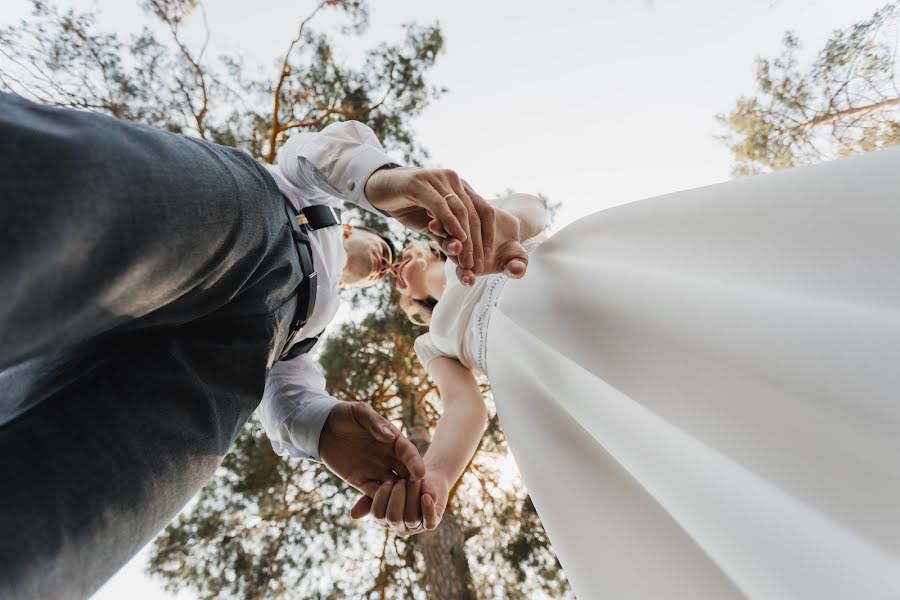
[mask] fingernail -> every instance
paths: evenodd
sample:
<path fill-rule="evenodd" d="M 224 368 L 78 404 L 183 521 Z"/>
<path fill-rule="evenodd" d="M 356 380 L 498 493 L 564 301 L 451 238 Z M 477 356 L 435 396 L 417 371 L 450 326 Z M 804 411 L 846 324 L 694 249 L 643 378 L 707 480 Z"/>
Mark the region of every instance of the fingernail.
<path fill-rule="evenodd" d="M 381 428 L 382 432 L 383 432 L 387 434 L 391 434 L 391 431 L 389 427 L 387 426 L 382 426 Z"/>

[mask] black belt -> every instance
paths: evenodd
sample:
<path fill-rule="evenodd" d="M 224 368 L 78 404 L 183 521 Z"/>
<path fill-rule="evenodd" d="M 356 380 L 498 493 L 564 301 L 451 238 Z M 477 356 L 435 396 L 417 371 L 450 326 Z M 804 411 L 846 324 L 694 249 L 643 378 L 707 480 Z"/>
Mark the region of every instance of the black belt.
<path fill-rule="evenodd" d="M 284 197 L 284 205 L 292 230 L 292 236 L 298 255 L 302 275 L 302 279 L 295 290 L 296 300 L 295 314 L 291 322 L 287 345 L 278 360 L 289 360 L 307 352 L 315 345 L 321 332 L 315 337 L 307 338 L 291 346 L 291 341 L 299 330 L 306 325 L 315 307 L 317 288 L 317 276 L 314 266 L 309 232 L 327 227 L 339 225 L 341 211 L 326 205 L 317 205 L 304 208 L 298 212 L 288 200 Z"/>

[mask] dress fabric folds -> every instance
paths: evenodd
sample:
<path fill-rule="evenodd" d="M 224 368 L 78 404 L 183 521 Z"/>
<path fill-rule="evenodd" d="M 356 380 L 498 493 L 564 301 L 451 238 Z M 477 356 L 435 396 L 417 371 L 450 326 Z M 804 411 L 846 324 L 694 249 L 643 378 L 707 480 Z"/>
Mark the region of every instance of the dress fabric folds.
<path fill-rule="evenodd" d="M 745 179 L 636 202 L 590 215 L 561 230 L 532 252 L 527 277 L 507 282 L 490 317 L 487 336 L 487 367 L 501 421 L 526 484 L 569 579 L 579 599 L 861 599 L 900 598 L 900 148 L 776 174 Z"/>

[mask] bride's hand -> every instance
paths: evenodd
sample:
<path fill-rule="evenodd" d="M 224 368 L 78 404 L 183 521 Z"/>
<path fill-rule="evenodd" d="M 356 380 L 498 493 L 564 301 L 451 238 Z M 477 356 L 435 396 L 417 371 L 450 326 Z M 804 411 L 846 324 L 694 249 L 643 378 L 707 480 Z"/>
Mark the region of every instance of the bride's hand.
<path fill-rule="evenodd" d="M 424 480 L 418 481 L 399 480 L 384 482 L 372 497 L 361 496 L 351 510 L 351 518 L 360 519 L 371 514 L 377 523 L 404 537 L 435 529 L 439 524 L 446 509 L 451 483 L 444 475 L 435 470 L 427 470 Z"/>
<path fill-rule="evenodd" d="M 521 278 L 525 273 L 528 263 L 528 254 L 521 242 L 524 241 L 525 233 L 518 217 L 503 209 L 495 207 L 493 245 L 490 252 L 492 262 L 486 265 L 485 272 L 503 272 L 512 278 Z M 453 239 L 447 236 L 438 220 L 434 218 L 429 224 L 429 230 L 443 240 L 442 247 L 446 253 L 446 244 Z M 465 270 L 457 266 L 457 275 L 464 284 L 471 285 L 473 280 L 466 281 L 466 277 L 471 275 Z"/>

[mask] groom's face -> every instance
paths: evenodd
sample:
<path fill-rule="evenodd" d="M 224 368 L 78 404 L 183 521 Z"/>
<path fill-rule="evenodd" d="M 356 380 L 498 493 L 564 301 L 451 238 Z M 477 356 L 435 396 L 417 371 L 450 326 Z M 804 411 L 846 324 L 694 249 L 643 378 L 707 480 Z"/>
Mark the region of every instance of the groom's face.
<path fill-rule="evenodd" d="M 379 236 L 371 232 L 344 224 L 343 246 L 348 257 L 344 267 L 341 280 L 342 285 L 349 286 L 368 287 L 381 280 L 390 270 L 392 254 L 387 242 Z"/>

